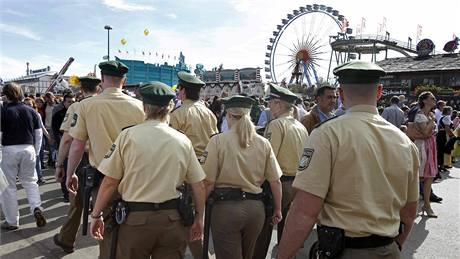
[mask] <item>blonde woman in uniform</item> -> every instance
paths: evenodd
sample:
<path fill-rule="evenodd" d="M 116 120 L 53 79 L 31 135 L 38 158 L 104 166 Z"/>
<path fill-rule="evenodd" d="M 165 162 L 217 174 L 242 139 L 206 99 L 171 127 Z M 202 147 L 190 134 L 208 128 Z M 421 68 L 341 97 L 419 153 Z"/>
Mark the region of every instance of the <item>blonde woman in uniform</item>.
<path fill-rule="evenodd" d="M 211 229 L 216 257 L 218 259 L 224 259 L 228 258 L 235 259 L 251 259 L 257 238 L 263 226 L 265 218 L 265 211 L 263 202 L 261 186 L 265 179 L 269 181 L 274 200 L 274 213 L 272 219 L 272 224 L 276 224 L 282 219 L 281 208 L 281 187 L 280 178 L 282 172 L 268 140 L 256 134 L 255 128 L 249 116 L 253 100 L 243 96 L 234 96 L 224 101 L 229 131 L 212 137 L 208 144 L 202 162 L 206 177 L 205 182 L 207 195 L 217 200 L 213 205 L 211 219 Z"/>

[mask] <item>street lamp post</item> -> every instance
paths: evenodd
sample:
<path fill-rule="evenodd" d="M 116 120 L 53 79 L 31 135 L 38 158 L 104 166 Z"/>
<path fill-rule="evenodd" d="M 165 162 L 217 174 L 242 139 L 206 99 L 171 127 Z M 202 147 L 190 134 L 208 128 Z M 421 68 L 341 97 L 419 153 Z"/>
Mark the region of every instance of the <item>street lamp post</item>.
<path fill-rule="evenodd" d="M 112 27 L 109 25 L 107 25 L 103 28 L 107 30 L 107 60 L 110 60 L 110 30 L 112 30 Z"/>

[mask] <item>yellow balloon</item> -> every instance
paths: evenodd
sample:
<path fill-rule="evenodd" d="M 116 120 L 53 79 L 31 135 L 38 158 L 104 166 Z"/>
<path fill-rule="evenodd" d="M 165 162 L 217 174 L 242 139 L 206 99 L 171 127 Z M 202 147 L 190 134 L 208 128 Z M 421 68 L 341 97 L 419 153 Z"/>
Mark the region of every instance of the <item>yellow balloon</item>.
<path fill-rule="evenodd" d="M 127 42 L 127 40 L 123 38 L 122 37 L 121 41 L 120 41 L 122 45 L 125 45 Z"/>
<path fill-rule="evenodd" d="M 78 76 L 74 75 L 73 75 L 69 77 L 69 80 L 68 80 L 71 86 L 75 87 L 80 83 L 79 78 Z"/>
<path fill-rule="evenodd" d="M 147 29 L 144 30 L 144 34 L 146 37 L 149 33 L 149 30 Z"/>

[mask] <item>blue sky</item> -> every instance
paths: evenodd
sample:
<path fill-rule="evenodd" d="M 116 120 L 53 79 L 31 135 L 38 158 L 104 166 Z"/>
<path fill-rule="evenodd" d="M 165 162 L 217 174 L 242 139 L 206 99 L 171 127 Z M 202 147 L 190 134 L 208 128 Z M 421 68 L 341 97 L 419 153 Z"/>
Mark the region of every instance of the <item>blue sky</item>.
<path fill-rule="evenodd" d="M 361 17 L 365 17 L 368 33 L 373 33 L 377 24 L 384 16 L 387 20 L 387 27 L 393 38 L 404 40 L 409 36 L 415 39 L 417 23 L 424 27 L 422 37 L 432 38 L 440 51 L 446 41 L 451 40 L 453 32 L 460 36 L 460 23 L 458 19 L 459 1 L 442 1 L 443 5 L 433 5 L 433 1 L 396 1 L 390 0 L 384 5 L 377 7 L 374 1 L 319 1 L 312 2 L 295 0 L 285 1 L 265 0 L 177 0 L 172 1 L 96 0 L 0 0 L 0 77 L 6 79 L 25 74 L 25 62 L 30 62 L 31 69 L 38 69 L 49 65 L 55 71 L 59 69 L 71 55 L 75 60 L 66 75 L 81 75 L 92 71 L 94 65 L 101 61 L 107 50 L 107 35 L 103 25 L 111 25 L 111 56 L 119 55 L 118 50 L 122 51 L 124 58 L 143 59 L 150 62 L 174 62 L 173 58 L 182 50 L 188 64 L 194 67 L 196 63 L 202 63 L 209 69 L 223 62 L 225 68 L 263 67 L 268 39 L 282 18 L 300 6 L 316 3 L 330 5 L 345 15 L 348 19 L 352 28 L 361 22 Z M 170 55 L 169 59 L 163 59 L 141 55 L 142 51 Z M 126 38 L 127 44 L 123 46 L 119 41 Z M 148 36 L 143 35 L 144 28 L 150 31 Z"/>

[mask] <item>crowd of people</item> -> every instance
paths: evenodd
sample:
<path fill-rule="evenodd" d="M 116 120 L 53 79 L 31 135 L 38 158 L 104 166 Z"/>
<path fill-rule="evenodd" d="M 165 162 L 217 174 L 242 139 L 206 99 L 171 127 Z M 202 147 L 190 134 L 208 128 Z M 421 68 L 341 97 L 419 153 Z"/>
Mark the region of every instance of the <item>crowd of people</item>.
<path fill-rule="evenodd" d="M 375 64 L 358 61 L 343 64 L 334 70 L 340 84 L 339 89 L 329 86 L 318 87 L 312 100 L 307 101 L 281 86 L 269 82 L 269 93 L 265 98 L 241 94 L 200 100 L 200 92 L 205 83 L 187 72 L 179 72 L 177 93 L 161 82 L 140 83 L 137 99 L 122 91 L 128 67 L 115 60 L 100 63 L 101 79 L 91 76 L 80 77 L 80 91 L 77 95 L 69 90 L 57 98 L 51 91 L 42 96 L 24 95 L 20 86 L 10 82 L 3 87 L 1 109 L 2 155 L 0 180 L 6 180 L 1 202 L 5 220 L 0 227 L 11 231 L 19 228 L 19 216 L 16 192 L 17 179 L 24 188 L 38 228 L 46 225 L 46 213 L 41 206 L 39 184 L 44 184 L 43 171 L 45 167 L 55 168 L 55 178 L 61 185 L 64 202 L 70 202 L 66 220 L 59 232 L 53 238 L 54 243 L 68 253 L 73 252 L 85 204 L 85 190 L 89 187 L 91 199 L 90 234 L 99 242 L 100 258 L 183 258 L 187 244 L 195 258 L 207 258 L 206 230 L 211 230 L 216 258 L 266 258 L 273 228 L 277 226 L 278 258 L 293 258 L 316 223 L 319 240 L 311 251 L 312 259 L 330 252 L 338 256 L 329 258 L 379 258 L 383 248 L 390 258 L 399 258 L 399 252 L 410 233 L 416 215 L 418 200 L 422 197 L 420 213 L 432 218 L 438 217 L 429 204 L 443 200 L 432 192 L 431 184 L 450 169 L 460 154 L 460 113 L 429 92 L 421 93 L 413 103 L 408 103 L 404 96 L 393 96 L 386 107 L 376 107 L 383 90 L 378 79 L 386 73 Z M 331 233 L 344 244 L 325 244 Z M 190 206 L 189 199 L 193 201 L 192 218 L 182 206 Z"/>

